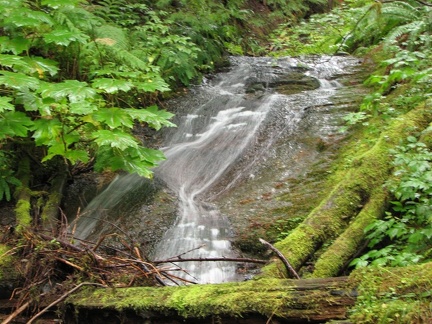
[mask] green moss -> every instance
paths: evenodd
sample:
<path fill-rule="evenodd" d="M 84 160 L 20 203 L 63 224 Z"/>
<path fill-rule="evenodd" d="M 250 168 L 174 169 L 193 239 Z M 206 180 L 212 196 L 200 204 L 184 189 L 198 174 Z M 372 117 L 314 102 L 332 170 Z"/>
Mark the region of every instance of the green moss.
<path fill-rule="evenodd" d="M 3 279 L 12 278 L 14 273 L 15 272 L 11 271 L 11 267 L 13 267 L 13 263 L 15 259 L 10 252 L 11 250 L 12 249 L 8 246 L 3 244 L 0 244 L 0 279 Z"/>
<path fill-rule="evenodd" d="M 364 240 L 364 228 L 373 221 L 381 216 L 386 205 L 387 195 L 383 189 L 379 188 L 378 189 L 364 207 L 355 219 L 349 226 L 330 246 L 320 257 L 315 264 L 312 277 L 322 277 L 337 276 L 343 267 L 358 250 Z"/>
<path fill-rule="evenodd" d="M 374 212 L 368 209 L 362 215 L 361 211 L 368 201 L 372 201 L 375 188 L 381 188 L 391 173 L 391 157 L 388 151 L 415 130 L 422 129 L 428 125 L 432 117 L 431 112 L 422 106 L 420 106 L 394 121 L 381 135 L 371 148 L 353 157 L 350 169 L 339 169 L 339 175 L 334 178 L 339 180 L 327 196 L 306 218 L 301 225 L 291 232 L 289 236 L 279 243 L 275 245 L 297 269 L 305 263 L 315 252 L 318 247 L 325 245 L 331 246 L 331 242 L 344 232 L 351 222 L 357 217 L 364 218 L 360 223 L 364 225 L 367 219 L 372 219 L 371 212 L 376 218 L 383 207 L 371 203 L 368 208 L 373 208 Z M 324 260 L 320 264 L 321 270 L 315 273 L 315 276 L 327 275 L 327 271 L 333 274 L 338 272 L 336 264 L 340 267 L 343 263 L 342 259 L 330 266 Z M 280 275 L 273 264 L 269 270 L 264 269 L 264 275 Z M 363 237 L 358 224 L 352 228 L 361 236 L 356 239 L 357 247 Z M 335 254 L 340 249 L 344 248 L 343 243 L 340 248 L 336 245 L 329 254 Z M 383 205 L 385 200 L 380 199 Z"/>
<path fill-rule="evenodd" d="M 31 224 L 32 218 L 30 214 L 31 205 L 29 200 L 20 199 L 16 204 L 15 212 L 18 225 L 18 230 L 27 227 Z"/>
<path fill-rule="evenodd" d="M 280 317 L 303 316 L 299 313 L 299 309 L 306 318 L 310 314 L 320 314 L 319 309 L 336 302 L 340 297 L 331 294 L 333 282 L 328 280 L 325 284 L 314 282 L 301 282 L 293 280 L 269 279 L 263 279 L 237 283 L 231 283 L 212 285 L 198 285 L 177 287 L 105 289 L 88 290 L 68 299 L 68 303 L 73 305 L 77 310 L 84 309 L 97 309 L 101 308 L 115 310 L 120 312 L 133 309 L 136 313 L 156 313 L 168 316 L 172 315 L 184 318 L 204 318 L 214 316 L 240 317 L 246 314 L 258 314 L 269 318 L 273 316 Z M 335 283 L 339 289 L 352 291 L 345 281 Z M 302 298 L 304 289 L 308 289 L 311 297 Z M 298 289 L 299 285 L 303 289 Z"/>
<path fill-rule="evenodd" d="M 354 323 L 428 323 L 432 316 L 432 310 L 430 306 L 432 302 L 432 263 L 400 268 L 364 268 L 353 272 L 350 277 L 351 282 L 355 285 L 359 285 L 359 295 L 355 306 L 351 312 L 350 318 Z"/>

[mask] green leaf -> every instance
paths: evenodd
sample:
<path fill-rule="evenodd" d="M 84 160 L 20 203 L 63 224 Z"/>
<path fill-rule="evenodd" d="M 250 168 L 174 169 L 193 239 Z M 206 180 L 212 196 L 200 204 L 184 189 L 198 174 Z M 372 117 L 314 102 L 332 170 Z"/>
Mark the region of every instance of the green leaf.
<path fill-rule="evenodd" d="M 80 162 L 87 163 L 89 160 L 89 156 L 87 152 L 83 150 L 68 150 L 65 154 L 64 156 L 73 164 L 74 164 L 80 161 Z"/>
<path fill-rule="evenodd" d="M 0 84 L 2 84 L 8 87 L 16 89 L 36 89 L 39 85 L 40 81 L 36 78 L 29 76 L 26 75 L 22 73 L 18 73 L 6 71 L 0 71 L 1 76 L 0 77 Z"/>
<path fill-rule="evenodd" d="M 44 0 L 40 2 L 43 6 L 47 6 L 52 8 L 57 9 L 61 7 L 74 7 L 85 1 L 83 0 Z"/>
<path fill-rule="evenodd" d="M 77 150 L 69 149 L 61 142 L 57 142 L 59 143 L 55 143 L 48 148 L 48 153 L 42 160 L 42 162 L 45 162 L 49 160 L 58 155 L 66 158 L 67 159 L 73 164 L 77 163 L 79 161 L 85 163 L 89 161 L 89 157 L 87 152 L 83 150 Z"/>
<path fill-rule="evenodd" d="M 131 117 L 126 110 L 119 108 L 105 108 L 100 110 L 93 114 L 94 119 L 100 122 L 104 123 L 113 129 L 117 128 L 121 126 L 125 126 L 129 128 L 133 128 L 133 121 Z"/>
<path fill-rule="evenodd" d="M 13 26 L 18 27 L 31 27 L 40 28 L 43 24 L 47 24 L 50 26 L 54 25 L 54 23 L 50 16 L 42 11 L 36 11 L 28 9 L 22 6 L 19 10 L 15 10 L 10 13 L 8 17 L 5 18 L 4 22 Z"/>
<path fill-rule="evenodd" d="M 43 35 L 45 42 L 49 44 L 53 43 L 60 46 L 68 46 L 73 42 L 78 42 L 82 44 L 86 44 L 88 42 L 89 38 L 88 36 L 83 33 L 78 32 L 76 31 L 72 31 L 65 29 L 57 29 Z"/>
<path fill-rule="evenodd" d="M 49 59 L 47 59 L 40 57 L 32 56 L 34 57 L 25 57 L 24 56 L 23 61 L 27 63 L 30 68 L 30 73 L 37 73 L 39 77 L 39 78 L 43 78 L 46 71 L 50 76 L 55 76 L 59 70 L 57 62 Z"/>
<path fill-rule="evenodd" d="M 157 78 L 150 78 L 143 82 L 139 82 L 135 83 L 136 88 L 147 92 L 153 92 L 158 91 L 162 92 L 169 91 L 170 89 L 168 85 L 163 79 Z"/>
<path fill-rule="evenodd" d="M 93 87 L 99 89 L 103 90 L 108 93 L 116 93 L 119 91 L 124 91 L 126 92 L 133 88 L 133 83 L 129 81 L 125 80 L 114 79 L 108 78 L 97 78 L 99 79 L 95 79 L 93 83 Z"/>
<path fill-rule="evenodd" d="M 0 51 L 3 52 L 11 52 L 16 55 L 18 55 L 29 50 L 30 46 L 30 40 L 21 36 L 17 36 L 11 39 L 5 36 L 1 37 L 0 38 Z"/>
<path fill-rule="evenodd" d="M 33 128 L 34 132 L 32 136 L 35 140 L 36 145 L 40 146 L 41 145 L 48 145 L 55 139 L 59 137 L 62 131 L 62 126 L 61 122 L 57 119 L 46 119 L 42 118 L 38 119 L 34 122 L 34 126 Z"/>
<path fill-rule="evenodd" d="M 130 147 L 138 148 L 138 141 L 131 135 L 121 131 L 117 130 L 99 130 L 93 133 L 93 135 L 96 143 L 100 146 L 109 146 L 113 148 L 117 148 L 121 150 L 124 150 Z"/>
<path fill-rule="evenodd" d="M 82 115 L 86 115 L 91 114 L 99 109 L 97 106 L 87 101 L 82 101 L 84 102 L 75 103 L 71 103 L 69 106 L 69 111 L 71 114 Z"/>
<path fill-rule="evenodd" d="M 22 69 L 23 67 L 27 69 L 28 71 L 31 67 L 23 61 L 24 57 L 8 54 L 0 54 L 0 65 L 5 67 L 14 68 L 15 71 L 16 69 L 17 68 Z"/>
<path fill-rule="evenodd" d="M 177 126 L 168 120 L 175 115 L 164 110 L 158 110 L 158 106 L 154 105 L 144 109 L 125 109 L 129 114 L 132 118 L 140 122 L 144 122 L 149 124 L 153 129 L 159 130 L 162 126 L 171 127 L 175 127 Z"/>
<path fill-rule="evenodd" d="M 0 121 L 0 139 L 4 138 L 8 136 L 15 137 L 15 136 L 22 137 L 27 136 L 29 129 L 33 124 L 33 122 L 25 113 L 16 111 L 7 111 L 1 116 Z"/>
<path fill-rule="evenodd" d="M 2 201 L 4 197 L 7 200 L 5 201 L 10 201 L 11 197 L 10 190 L 8 183 L 1 177 L 0 178 L 0 201 Z"/>
<path fill-rule="evenodd" d="M 61 83 L 45 83 L 41 84 L 39 90 L 43 98 L 50 97 L 58 101 L 64 98 L 68 98 L 71 103 L 82 101 L 88 98 L 92 98 L 96 96 L 96 91 L 87 85 L 87 83 L 74 80 L 67 80 Z"/>
<path fill-rule="evenodd" d="M 8 110 L 11 111 L 15 110 L 15 106 L 14 105 L 10 103 L 10 102 L 14 99 L 10 97 L 0 96 L 0 113 L 1 113 Z"/>
<path fill-rule="evenodd" d="M 25 110 L 28 111 L 41 111 L 45 105 L 44 104 L 42 98 L 41 98 L 36 94 L 34 92 L 24 88 L 25 89 L 20 89 L 20 90 L 16 95 L 16 103 L 19 104 L 23 105 Z"/>

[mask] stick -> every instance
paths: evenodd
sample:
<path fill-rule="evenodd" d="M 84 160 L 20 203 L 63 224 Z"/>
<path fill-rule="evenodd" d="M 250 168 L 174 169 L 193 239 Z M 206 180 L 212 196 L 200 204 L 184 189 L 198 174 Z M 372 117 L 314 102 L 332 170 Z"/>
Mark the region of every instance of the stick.
<path fill-rule="evenodd" d="M 27 302 L 25 303 L 17 309 L 2 322 L 1 324 L 7 324 L 9 323 L 22 312 L 30 305 L 30 302 Z"/>
<path fill-rule="evenodd" d="M 291 273 L 296 279 L 300 279 L 299 275 L 298 275 L 294 269 L 290 264 L 283 254 L 272 245 L 263 239 L 260 238 L 259 241 L 270 249 L 274 252 L 276 253 L 276 254 L 286 267 L 288 273 Z"/>
<path fill-rule="evenodd" d="M 105 287 L 106 289 L 106 286 L 100 284 L 87 282 L 83 282 L 78 285 L 64 294 L 59 298 L 47 306 L 42 310 L 33 316 L 26 324 L 30 324 L 36 319 L 47 311 L 52 307 L 56 305 L 65 299 L 71 294 L 78 290 L 79 289 L 83 286 L 88 285 L 92 285 L 96 286 Z M 3 323 L 1 324 L 5 324 L 7 323 Z"/>
<path fill-rule="evenodd" d="M 235 262 L 256 263 L 265 264 L 269 262 L 265 260 L 264 260 L 248 258 L 229 258 L 219 257 L 217 258 L 181 258 L 175 259 L 159 260 L 153 261 L 151 262 L 155 264 L 168 263 L 186 262 L 191 261 L 202 262 L 211 261 L 224 261 Z"/>

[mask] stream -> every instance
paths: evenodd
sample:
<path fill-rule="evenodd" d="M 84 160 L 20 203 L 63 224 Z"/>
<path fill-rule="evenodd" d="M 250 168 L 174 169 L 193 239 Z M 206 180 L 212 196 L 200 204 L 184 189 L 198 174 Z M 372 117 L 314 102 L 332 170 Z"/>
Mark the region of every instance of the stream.
<path fill-rule="evenodd" d="M 165 130 L 162 149 L 167 159 L 154 170 L 155 176 L 153 181 L 132 175 L 118 175 L 106 189 L 90 202 L 74 226 L 74 236 L 81 240 L 92 239 L 114 232 L 127 232 L 144 245 L 149 245 L 152 260 L 166 260 L 177 256 L 200 259 L 211 258 L 238 258 L 242 254 L 233 248 L 232 243 L 237 234 L 232 225 L 240 215 L 232 199 L 236 194 L 236 188 L 254 187 L 248 194 L 257 190 L 258 179 L 263 174 L 272 170 L 274 179 L 287 177 L 309 163 L 297 160 L 301 144 L 294 139 L 301 138 L 302 132 L 310 132 L 323 141 L 337 133 L 340 117 L 345 111 L 329 114 L 314 114 L 317 110 L 332 106 L 332 98 L 344 87 L 340 80 L 354 71 L 359 64 L 354 57 L 332 57 L 286 58 L 264 58 L 232 57 L 230 68 L 204 80 L 202 85 L 192 88 L 188 94 L 169 103 L 176 113 L 175 122 L 179 127 Z M 217 283 L 244 280 L 235 262 L 209 262 L 193 261 L 174 265 L 168 263 L 162 266 L 181 278 L 198 283 Z M 220 205 L 223 200 L 225 206 L 222 213 Z M 156 225 L 161 231 L 151 231 Z M 319 155 L 319 151 L 314 150 L 313 155 Z M 292 162 L 295 155 L 296 163 Z"/>

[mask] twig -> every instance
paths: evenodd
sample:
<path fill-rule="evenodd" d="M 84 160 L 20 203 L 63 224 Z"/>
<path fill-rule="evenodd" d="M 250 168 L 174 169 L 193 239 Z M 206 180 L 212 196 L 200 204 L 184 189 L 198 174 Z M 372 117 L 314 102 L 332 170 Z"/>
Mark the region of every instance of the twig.
<path fill-rule="evenodd" d="M 180 262 L 186 262 L 193 261 L 197 262 L 218 261 L 237 262 L 254 263 L 266 264 L 269 261 L 264 260 L 248 258 L 232 258 L 219 257 L 215 258 L 184 258 L 174 259 L 160 260 L 152 261 L 153 264 L 169 263 Z"/>
<path fill-rule="evenodd" d="M 42 310 L 33 316 L 26 324 L 30 324 L 36 319 L 47 311 L 52 307 L 56 305 L 68 297 L 68 296 L 76 291 L 82 287 L 86 285 L 90 285 L 102 287 L 106 288 L 106 286 L 97 283 L 83 282 L 78 285 L 64 294 L 59 298 L 47 306 Z M 4 324 L 6 323 L 1 323 Z"/>
<path fill-rule="evenodd" d="M 7 324 L 9 323 L 21 313 L 30 305 L 30 302 L 26 302 L 17 309 L 4 320 L 1 324 Z"/>
<path fill-rule="evenodd" d="M 205 244 L 203 244 L 199 246 L 184 252 L 169 259 L 167 260 L 174 259 L 181 259 L 181 256 L 193 251 L 197 250 L 205 246 Z"/>
<path fill-rule="evenodd" d="M 263 239 L 260 238 L 259 241 L 263 244 L 265 245 L 274 252 L 276 253 L 276 254 L 283 263 L 285 266 L 289 274 L 290 272 L 296 279 L 300 279 L 299 275 L 298 275 L 294 269 L 290 264 L 283 254 L 272 245 L 268 242 Z"/>

